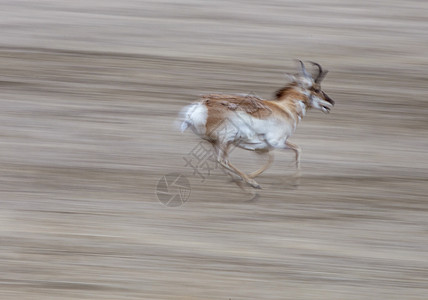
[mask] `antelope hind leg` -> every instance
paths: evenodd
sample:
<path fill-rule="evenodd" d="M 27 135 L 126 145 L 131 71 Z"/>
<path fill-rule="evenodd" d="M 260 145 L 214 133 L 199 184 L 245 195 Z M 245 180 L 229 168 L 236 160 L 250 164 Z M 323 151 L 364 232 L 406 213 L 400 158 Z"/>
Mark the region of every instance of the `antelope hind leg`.
<path fill-rule="evenodd" d="M 261 186 L 253 179 L 249 177 L 244 173 L 238 169 L 229 162 L 227 162 L 228 166 L 232 169 L 239 175 L 243 178 L 244 181 L 252 187 L 257 189 L 261 189 Z"/>
<path fill-rule="evenodd" d="M 269 152 L 267 152 L 268 158 L 268 160 L 264 166 L 263 166 L 259 169 L 249 174 L 248 173 L 248 177 L 252 179 L 260 175 L 261 174 L 270 167 L 274 159 L 274 157 L 273 153 Z M 257 153 L 260 154 L 264 154 L 262 153 Z"/>
<path fill-rule="evenodd" d="M 217 160 L 220 164 L 222 166 L 226 169 L 241 177 L 245 182 L 254 188 L 259 189 L 261 189 L 260 185 L 253 179 L 248 177 L 248 176 L 230 163 L 228 159 L 228 150 L 230 146 L 230 145 L 225 146 L 227 147 L 215 146 L 217 154 Z M 241 188 L 242 190 L 242 187 L 238 184 Z"/>

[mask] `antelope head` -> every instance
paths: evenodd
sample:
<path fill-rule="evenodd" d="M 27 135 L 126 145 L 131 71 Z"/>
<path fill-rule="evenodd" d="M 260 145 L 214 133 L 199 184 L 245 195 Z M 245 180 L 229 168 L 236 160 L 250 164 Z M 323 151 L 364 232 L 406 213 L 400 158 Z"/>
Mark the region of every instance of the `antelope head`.
<path fill-rule="evenodd" d="M 293 81 L 304 90 L 304 92 L 308 98 L 307 103 L 308 107 L 312 107 L 320 110 L 328 114 L 335 103 L 321 88 L 321 82 L 327 74 L 328 72 L 327 70 L 323 70 L 320 64 L 313 62 L 309 62 L 318 68 L 318 71 L 315 78 L 307 71 L 303 62 L 299 60 L 300 66 L 300 74 L 296 77 L 293 76 Z"/>

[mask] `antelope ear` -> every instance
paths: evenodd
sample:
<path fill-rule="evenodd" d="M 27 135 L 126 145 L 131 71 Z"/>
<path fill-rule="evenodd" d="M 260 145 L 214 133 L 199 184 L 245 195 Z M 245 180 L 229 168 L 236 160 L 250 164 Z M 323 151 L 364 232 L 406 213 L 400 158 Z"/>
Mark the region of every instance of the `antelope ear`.
<path fill-rule="evenodd" d="M 289 73 L 285 73 L 285 75 L 286 79 L 287 79 L 291 82 L 297 82 L 297 79 L 295 75 Z"/>

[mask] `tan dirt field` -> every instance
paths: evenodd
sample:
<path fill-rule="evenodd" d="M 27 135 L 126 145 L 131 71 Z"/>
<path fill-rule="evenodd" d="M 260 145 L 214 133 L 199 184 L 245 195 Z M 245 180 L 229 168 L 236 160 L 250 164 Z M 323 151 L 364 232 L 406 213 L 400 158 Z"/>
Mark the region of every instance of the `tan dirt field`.
<path fill-rule="evenodd" d="M 0 299 L 222 299 L 226 300 L 269 299 L 428 299 L 428 57 L 428 1 L 339 1 L 335 0 L 275 1 L 153 1 L 112 0 L 64 1 L 2 1 L 0 5 L 0 93 Z M 285 72 L 296 72 L 295 58 L 317 61 L 330 71 L 322 87 L 337 103 L 329 115 L 310 110 L 291 140 L 302 147 L 302 177 L 297 187 L 293 179 L 293 153 L 277 152 L 274 166 L 258 179 L 263 188 L 255 199 L 244 193 L 217 168 L 203 180 L 183 160 L 200 142 L 190 131 L 181 135 L 175 124 L 179 110 L 205 93 L 215 92 L 256 94 L 267 99 L 286 82 Z M 158 200 L 156 192 L 158 180 L 172 172 L 183 174 L 191 184 L 191 195 L 182 207 L 167 207 Z M 255 170 L 264 160 L 254 154 L 235 149 L 231 160 L 247 171 Z"/>

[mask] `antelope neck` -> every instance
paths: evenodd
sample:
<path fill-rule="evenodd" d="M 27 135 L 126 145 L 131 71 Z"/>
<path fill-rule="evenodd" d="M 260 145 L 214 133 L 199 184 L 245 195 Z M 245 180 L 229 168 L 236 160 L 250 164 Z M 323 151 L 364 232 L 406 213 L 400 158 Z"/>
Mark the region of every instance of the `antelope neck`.
<path fill-rule="evenodd" d="M 300 121 L 305 115 L 308 108 L 307 102 L 308 98 L 309 97 L 303 94 L 304 93 L 299 93 L 299 95 L 292 93 L 294 94 L 286 95 L 279 100 L 278 101 L 279 106 L 286 112 L 292 116 L 294 120 L 298 119 Z"/>

